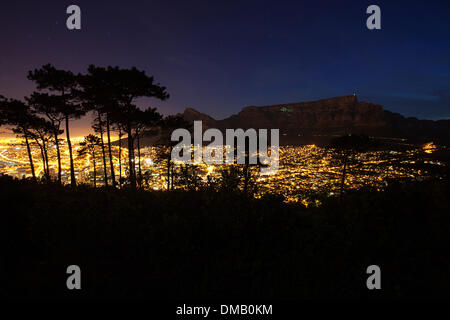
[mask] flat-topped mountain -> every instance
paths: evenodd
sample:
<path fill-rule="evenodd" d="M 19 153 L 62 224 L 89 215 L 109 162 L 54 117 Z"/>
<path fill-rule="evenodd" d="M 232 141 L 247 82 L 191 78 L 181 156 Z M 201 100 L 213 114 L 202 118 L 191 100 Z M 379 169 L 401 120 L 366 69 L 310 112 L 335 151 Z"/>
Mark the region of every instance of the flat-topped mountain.
<path fill-rule="evenodd" d="M 271 129 L 275 128 L 280 129 L 280 144 L 325 143 L 334 136 L 352 133 L 366 134 L 371 136 L 391 138 L 404 138 L 417 143 L 433 140 L 438 143 L 450 143 L 450 120 L 433 121 L 429 120 L 419 120 L 415 118 L 406 118 L 402 115 L 385 110 L 382 106 L 366 102 L 359 101 L 355 95 L 346 96 L 314 101 L 265 106 L 249 106 L 244 108 L 237 114 L 222 120 L 216 120 L 207 115 L 190 108 L 186 109 L 182 115 L 187 121 L 202 120 L 204 128 L 232 129 L 239 128 Z"/>

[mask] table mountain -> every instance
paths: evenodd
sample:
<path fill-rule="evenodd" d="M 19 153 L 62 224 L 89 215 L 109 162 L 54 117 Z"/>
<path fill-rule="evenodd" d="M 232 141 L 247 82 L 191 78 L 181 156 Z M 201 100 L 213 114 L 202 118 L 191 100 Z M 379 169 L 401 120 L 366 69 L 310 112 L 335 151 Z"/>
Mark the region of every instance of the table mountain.
<path fill-rule="evenodd" d="M 446 144 L 450 143 L 450 120 L 433 121 L 429 120 L 419 120 L 415 118 L 407 118 L 399 114 L 385 110 L 382 106 L 371 103 L 359 101 L 355 95 L 351 95 L 308 102 L 303 102 L 265 106 L 249 106 L 244 108 L 237 114 L 222 120 L 216 120 L 209 116 L 191 108 L 186 109 L 182 115 L 187 121 L 202 120 L 204 129 L 209 128 L 217 128 L 222 130 L 240 128 L 271 129 L 276 128 L 280 129 L 280 144 L 327 143 L 332 137 L 351 133 L 363 134 L 383 138 L 406 139 L 412 142 L 419 143 L 433 140 L 438 143 Z"/>

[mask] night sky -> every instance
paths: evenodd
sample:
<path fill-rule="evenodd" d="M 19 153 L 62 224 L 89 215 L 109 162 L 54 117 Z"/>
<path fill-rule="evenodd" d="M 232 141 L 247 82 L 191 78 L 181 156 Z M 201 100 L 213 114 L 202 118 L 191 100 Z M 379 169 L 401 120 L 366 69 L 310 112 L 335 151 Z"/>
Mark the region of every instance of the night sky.
<path fill-rule="evenodd" d="M 152 1 L 29 1 L 15 0 L 2 3 L 0 7 L 0 93 L 8 97 L 22 98 L 33 90 L 34 84 L 26 79 L 27 71 L 49 62 L 60 68 L 83 73 L 90 63 L 102 66 L 113 65 L 143 69 L 168 88 L 171 98 L 165 102 L 150 100 L 141 101 L 140 105 L 156 106 L 164 114 L 181 112 L 187 107 L 192 107 L 219 119 L 227 117 L 248 105 L 265 105 L 313 100 L 356 93 L 361 100 L 382 104 L 386 109 L 419 118 L 432 119 L 450 118 L 450 1 L 423 1 L 299 1 Z M 66 27 L 66 8 L 71 4 L 80 5 L 82 14 L 82 30 L 70 32 Z M 372 4 L 380 5 L 382 15 L 382 30 L 367 30 L 366 25 L 366 8 Z M 85 120 L 74 125 L 79 128 L 88 125 L 89 121 Z"/>

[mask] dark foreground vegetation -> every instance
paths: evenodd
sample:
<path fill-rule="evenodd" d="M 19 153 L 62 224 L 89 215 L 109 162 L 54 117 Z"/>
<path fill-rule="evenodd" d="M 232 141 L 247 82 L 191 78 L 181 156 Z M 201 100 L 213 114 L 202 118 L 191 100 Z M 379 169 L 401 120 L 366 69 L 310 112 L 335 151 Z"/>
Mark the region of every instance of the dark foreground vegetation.
<path fill-rule="evenodd" d="M 8 297 L 55 298 L 150 297 L 161 299 L 224 298 L 267 298 L 286 299 L 328 297 L 335 298 L 358 297 L 367 298 L 450 297 L 450 223 L 449 206 L 450 184 L 444 181 L 432 181 L 390 185 L 385 192 L 362 190 L 347 194 L 343 202 L 331 198 L 318 208 L 305 208 L 299 205 L 285 204 L 277 195 L 255 200 L 240 194 L 208 191 L 186 192 L 148 192 L 136 190 L 96 189 L 80 186 L 75 188 L 0 177 L 1 213 L 1 295 Z M 382 273 L 382 290 L 375 292 L 366 289 L 366 267 L 373 264 L 380 265 Z M 66 267 L 73 264 L 80 265 L 82 272 L 82 291 L 66 290 Z"/>

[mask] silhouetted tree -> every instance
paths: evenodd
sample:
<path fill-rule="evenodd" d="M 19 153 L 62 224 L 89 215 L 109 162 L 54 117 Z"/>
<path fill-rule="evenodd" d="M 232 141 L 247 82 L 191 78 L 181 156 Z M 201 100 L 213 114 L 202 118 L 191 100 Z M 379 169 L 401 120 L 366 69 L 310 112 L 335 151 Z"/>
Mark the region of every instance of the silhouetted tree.
<path fill-rule="evenodd" d="M 175 141 L 171 141 L 171 137 L 172 133 L 175 129 L 182 128 L 187 129 L 191 128 L 191 124 L 185 120 L 182 116 L 178 115 L 171 115 L 165 117 L 160 123 L 161 128 L 160 133 L 161 134 L 158 143 L 163 146 L 159 150 L 158 158 L 165 159 L 167 167 L 167 190 L 171 190 L 174 186 L 173 182 L 174 172 L 173 174 L 174 169 L 173 162 L 171 158 L 172 148 L 179 142 Z"/>
<path fill-rule="evenodd" d="M 1 95 L 0 96 L 0 126 L 7 124 L 6 109 L 7 98 Z"/>
<path fill-rule="evenodd" d="M 194 165 L 190 165 L 186 164 L 187 165 L 181 165 L 180 167 L 180 171 L 179 175 L 178 182 L 188 190 L 190 191 L 194 191 L 199 190 L 202 185 L 202 180 L 201 180 L 198 166 Z"/>
<path fill-rule="evenodd" d="M 106 68 L 90 65 L 88 68 L 88 74 L 84 75 L 79 75 L 80 83 L 82 90 L 81 95 L 85 108 L 89 111 L 94 111 L 98 117 L 103 117 L 103 124 L 106 133 L 110 167 L 112 186 L 116 185 L 111 139 L 111 133 L 114 123 L 113 118 L 118 118 L 119 109 L 119 103 L 118 105 L 120 89 L 118 89 L 117 70 L 113 68 Z"/>
<path fill-rule="evenodd" d="M 147 134 L 155 133 L 155 126 L 161 122 L 162 115 L 157 112 L 155 108 L 148 108 L 143 111 L 139 109 L 136 109 L 135 118 L 134 122 L 136 123 L 134 129 L 134 138 L 136 142 L 136 146 L 138 151 L 138 183 L 140 187 L 142 183 L 141 155 L 141 147 L 140 142 L 141 138 Z"/>
<path fill-rule="evenodd" d="M 243 176 L 243 171 L 237 166 L 231 165 L 230 167 L 224 168 L 220 170 L 220 177 L 218 182 L 219 186 L 219 190 L 222 191 L 229 193 L 230 192 L 238 192 L 239 190 L 239 186 L 242 180 Z"/>
<path fill-rule="evenodd" d="M 50 174 L 49 159 L 48 150 L 48 146 L 50 138 L 53 135 L 54 129 L 53 125 L 47 120 L 30 114 L 29 119 L 30 126 L 29 127 L 29 131 L 32 137 L 40 149 L 42 157 L 43 165 L 44 175 L 47 181 L 51 180 Z"/>
<path fill-rule="evenodd" d="M 114 130 L 118 132 L 118 145 L 119 143 L 118 149 L 119 147 L 118 153 L 119 171 L 119 185 L 122 186 L 122 141 L 123 133 L 120 124 L 115 124 L 114 129 Z"/>
<path fill-rule="evenodd" d="M 140 71 L 134 67 L 130 69 L 121 69 L 117 67 L 108 67 L 109 76 L 115 84 L 114 88 L 119 107 L 118 113 L 121 115 L 115 119 L 121 123 L 121 125 L 127 135 L 128 145 L 128 156 L 130 180 L 130 184 L 132 188 L 136 188 L 136 181 L 134 143 L 133 135 L 136 124 L 134 116 L 136 112 L 136 106 L 134 103 L 137 98 L 144 97 L 152 97 L 162 100 L 166 100 L 169 96 L 165 87 L 154 83 L 154 78 L 146 75 L 144 71 Z"/>
<path fill-rule="evenodd" d="M 34 81 L 37 85 L 37 90 L 46 90 L 49 92 L 56 92 L 61 102 L 58 106 L 60 112 L 64 115 L 66 136 L 69 151 L 70 163 L 70 169 L 71 185 L 74 186 L 76 185 L 75 173 L 72 150 L 72 146 L 70 138 L 69 123 L 71 119 L 76 119 L 85 114 L 85 112 L 77 101 L 77 96 L 74 92 L 78 85 L 78 78 L 70 71 L 60 70 L 49 64 L 47 64 L 38 69 L 28 72 L 28 79 Z"/>
<path fill-rule="evenodd" d="M 340 187 L 340 200 L 342 201 L 344 191 L 345 187 L 345 182 L 349 164 L 355 161 L 356 155 L 361 152 L 366 151 L 374 145 L 372 141 L 369 137 L 365 135 L 360 135 L 350 134 L 335 138 L 331 142 L 330 147 L 333 148 L 336 154 L 341 162 L 343 167 L 342 172 Z"/>
<path fill-rule="evenodd" d="M 61 112 L 62 108 L 61 106 L 62 100 L 60 96 L 52 95 L 47 94 L 49 93 L 43 93 L 33 92 L 30 97 L 25 98 L 30 106 L 32 107 L 32 112 L 45 116 L 50 122 L 53 130 L 53 138 L 55 143 L 57 155 L 58 167 L 58 174 L 57 179 L 58 183 L 61 183 L 62 173 L 61 156 L 60 149 L 60 145 L 58 136 L 64 132 L 60 128 L 62 122 L 65 118 L 65 115 Z"/>
<path fill-rule="evenodd" d="M 244 153 L 245 157 L 245 163 L 242 167 L 243 189 L 244 194 L 248 196 L 254 196 L 257 190 L 256 178 L 260 169 L 265 166 L 258 159 L 256 164 L 251 164 L 250 161 L 251 154 L 250 153 L 250 142 L 247 137 L 245 140 L 245 149 Z"/>
<path fill-rule="evenodd" d="M 101 142 L 100 138 L 91 134 L 89 135 L 84 137 L 84 139 L 80 144 L 81 148 L 77 151 L 79 155 L 84 155 L 88 154 L 91 157 L 93 165 L 93 171 L 94 189 L 96 186 L 96 178 L 97 174 L 96 165 L 96 156 L 98 148 L 101 146 Z"/>
<path fill-rule="evenodd" d="M 33 115 L 31 114 L 29 106 L 23 102 L 18 100 L 12 99 L 9 100 L 3 97 L 0 100 L 0 105 L 1 123 L 4 125 L 8 125 L 12 127 L 12 131 L 19 137 L 24 139 L 26 145 L 30 166 L 31 171 L 33 179 L 36 179 L 36 176 L 30 144 L 30 139 L 32 139 L 31 129 L 32 123 L 32 119 Z"/>
<path fill-rule="evenodd" d="M 103 136 L 104 136 L 105 129 L 103 123 L 103 115 L 100 113 L 98 113 L 96 119 L 95 117 L 94 122 L 92 126 L 95 132 L 99 134 L 100 134 L 100 144 L 102 152 L 103 165 L 104 169 L 104 182 L 105 186 L 108 186 L 107 164 L 106 158 L 106 154 L 104 140 Z"/>

